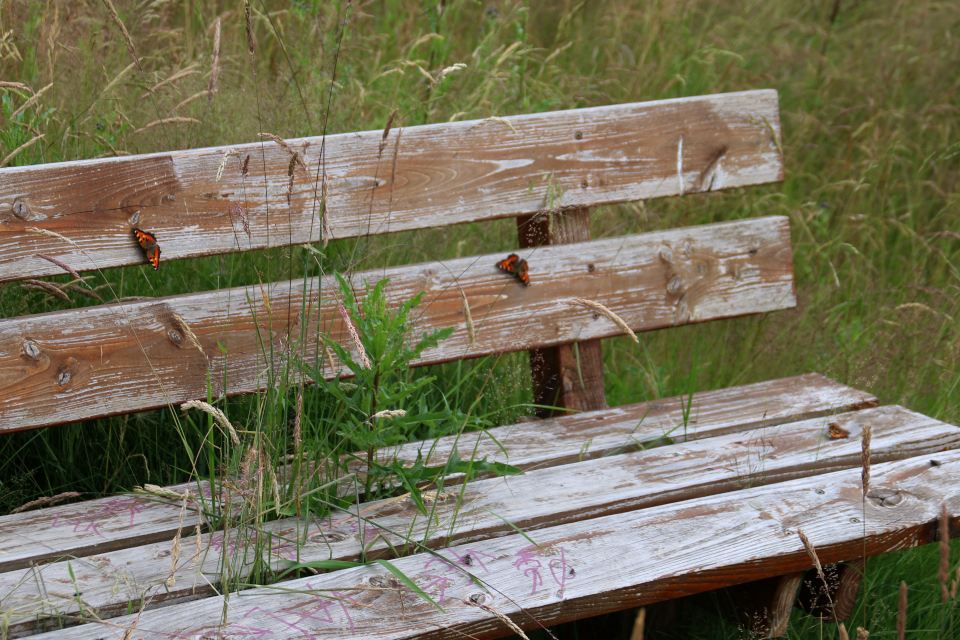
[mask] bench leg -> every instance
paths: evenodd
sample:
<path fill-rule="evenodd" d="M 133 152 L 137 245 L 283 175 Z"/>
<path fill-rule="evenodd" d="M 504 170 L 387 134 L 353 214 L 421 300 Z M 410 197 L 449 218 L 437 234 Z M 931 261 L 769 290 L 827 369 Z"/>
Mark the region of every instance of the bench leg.
<path fill-rule="evenodd" d="M 830 565 L 823 567 L 827 582 L 823 582 L 814 570 L 808 571 L 803 580 L 796 606 L 810 614 L 822 618 L 825 622 L 832 623 L 848 620 L 853 612 L 860 585 L 862 581 L 865 563 L 862 558 L 845 563 Z"/>
<path fill-rule="evenodd" d="M 778 638 L 786 634 L 790 616 L 805 572 L 801 571 L 742 584 L 724 589 L 734 606 L 739 623 L 744 625 L 751 633 L 764 638 Z"/>
<path fill-rule="evenodd" d="M 538 415 L 545 417 L 577 411 L 588 411 L 606 408 L 601 345 L 601 340 L 590 340 L 572 344 L 530 350 L 534 397 L 537 404 L 559 407 L 560 411 L 538 410 Z M 565 244 L 590 240 L 590 214 L 589 207 L 550 215 L 542 214 L 517 218 L 520 247 L 524 248 L 549 244 Z"/>

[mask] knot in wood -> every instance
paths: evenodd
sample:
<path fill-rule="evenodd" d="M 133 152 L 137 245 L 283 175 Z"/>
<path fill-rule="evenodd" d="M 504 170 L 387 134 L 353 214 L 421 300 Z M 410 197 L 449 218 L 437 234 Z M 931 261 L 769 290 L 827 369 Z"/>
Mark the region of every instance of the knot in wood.
<path fill-rule="evenodd" d="M 30 210 L 28 206 L 24 201 L 20 200 L 16 200 L 12 206 L 12 211 L 13 215 L 22 220 L 28 220 L 30 217 Z"/>
<path fill-rule="evenodd" d="M 42 354 L 42 352 L 38 344 L 31 340 L 25 340 L 22 346 L 22 355 L 27 358 L 34 361 L 39 361 Z"/>
<path fill-rule="evenodd" d="M 483 604 L 485 600 L 485 595 L 481 593 L 471 594 L 468 598 L 469 602 L 476 605 Z"/>
<path fill-rule="evenodd" d="M 79 368 L 79 363 L 74 357 L 68 357 L 58 366 L 57 383 L 61 387 L 69 384 Z"/>
<path fill-rule="evenodd" d="M 867 497 L 872 502 L 878 506 L 887 507 L 893 507 L 898 505 L 902 502 L 904 497 L 902 493 L 896 490 L 882 489 L 874 489 L 867 492 Z"/>
<path fill-rule="evenodd" d="M 181 347 L 183 340 L 183 336 L 177 331 L 173 329 L 169 329 L 167 334 L 169 338 L 176 346 Z"/>

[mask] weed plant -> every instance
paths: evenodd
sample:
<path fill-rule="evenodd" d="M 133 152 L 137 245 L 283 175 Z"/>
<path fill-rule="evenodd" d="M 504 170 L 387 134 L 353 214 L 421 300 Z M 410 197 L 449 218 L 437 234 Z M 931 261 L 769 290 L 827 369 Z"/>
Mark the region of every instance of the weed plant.
<path fill-rule="evenodd" d="M 253 2 L 248 39 L 243 4 L 234 2 L 115 2 L 136 51 L 137 64 L 100 3 L 0 3 L 0 164 L 11 166 L 251 142 L 265 131 L 288 138 L 383 128 L 393 113 L 401 126 L 771 87 L 780 92 L 786 177 L 784 184 L 596 209 L 592 224 L 595 237 L 772 214 L 790 216 L 799 303 L 794 311 L 659 331 L 643 337 L 639 348 L 625 338 L 604 341 L 608 401 L 613 405 L 816 371 L 945 422 L 960 423 L 960 291 L 958 214 L 960 165 L 957 110 L 960 14 L 950 2 L 691 0 L 491 1 L 335 0 L 327 3 Z M 335 505 L 341 494 L 303 463 L 364 451 L 372 473 L 356 479 L 362 491 L 417 490 L 418 482 L 474 468 L 458 458 L 439 469 L 406 471 L 369 456 L 380 445 L 506 422 L 531 411 L 524 356 L 410 369 L 405 364 L 438 334 L 402 347 L 396 339 L 415 300 L 395 315 L 377 305 L 360 310 L 347 287 L 336 292 L 378 366 L 365 368 L 343 348 L 337 354 L 357 379 L 325 381 L 306 364 L 278 364 L 277 384 L 261 394 L 217 403 L 244 440 L 238 447 L 213 415 L 156 411 L 0 437 L 0 512 L 69 489 L 102 496 L 147 483 L 163 484 L 235 474 L 240 497 L 257 471 L 294 457 L 286 471 L 305 482 L 259 484 L 244 523 Z M 131 296 L 159 296 L 440 259 L 516 246 L 515 226 L 507 221 L 332 242 L 326 249 L 297 247 L 168 263 L 157 273 L 142 267 L 45 279 L 56 288 L 29 282 L 0 287 L 0 318 L 100 303 Z M 851 629 L 864 625 L 874 637 L 894 637 L 900 583 L 909 585 L 908 638 L 953 637 L 955 596 L 942 603 L 934 545 L 870 559 Z M 680 613 L 650 615 L 647 637 L 733 637 L 743 631 L 715 614 L 728 606 L 711 595 L 670 604 Z M 629 637 L 633 615 L 618 614 L 555 630 L 560 637 Z M 788 637 L 835 638 L 838 628 L 795 611 Z M 301 386 L 300 375 L 318 383 Z"/>

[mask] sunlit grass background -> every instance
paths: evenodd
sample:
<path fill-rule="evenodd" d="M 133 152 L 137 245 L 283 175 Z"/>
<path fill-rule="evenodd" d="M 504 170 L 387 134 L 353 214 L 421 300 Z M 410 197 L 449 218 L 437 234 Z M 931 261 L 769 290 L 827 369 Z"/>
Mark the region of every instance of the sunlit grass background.
<path fill-rule="evenodd" d="M 640 349 L 624 338 L 604 341 L 608 401 L 611 405 L 816 371 L 943 421 L 960 424 L 960 308 L 960 210 L 960 15 L 954 3 L 838 0 L 641 2 L 624 0 L 552 1 L 392 0 L 252 3 L 255 53 L 249 53 L 242 2 L 152 1 L 115 3 L 143 65 L 142 73 L 133 63 L 120 32 L 100 2 L 0 3 L 0 79 L 30 88 L 0 88 L 0 156 L 9 166 L 250 142 L 266 131 L 287 138 L 383 128 L 393 110 L 402 126 L 762 88 L 779 90 L 787 180 L 778 185 L 597 209 L 592 221 L 594 238 L 775 213 L 791 217 L 799 304 L 797 310 L 645 334 Z M 95 495 L 186 480 L 206 431 L 198 424 L 159 411 L 0 437 L 0 513 L 36 497 L 73 489 Z M 169 295 L 319 273 L 310 253 L 294 248 L 165 264 L 158 274 L 145 267 L 93 273 L 87 284 L 105 299 L 134 295 Z M 874 637 L 893 637 L 898 585 L 904 579 L 911 587 L 910 637 L 937 637 L 952 632 L 952 613 L 939 604 L 935 548 L 926 548 L 870 560 L 855 625 L 865 625 Z M 321 261 L 326 271 L 423 261 L 516 247 L 515 224 L 505 221 L 333 243 Z M 489 381 L 491 361 L 445 365 L 410 374 L 438 376 L 427 395 L 466 412 L 482 393 L 473 413 L 496 425 L 531 412 L 526 359 L 519 355 L 500 360 Z M 739 630 L 715 615 L 723 603 L 701 597 L 676 616 L 651 616 L 649 637 L 729 637 Z M 68 288 L 69 302 L 13 283 L 0 288 L 0 317 L 98 303 Z M 236 399 L 221 406 L 239 425 L 290 420 L 290 402 Z M 791 637 L 835 637 L 836 629 L 796 613 Z M 594 637 L 614 637 L 630 624 L 620 614 L 593 623 Z M 220 69 L 212 99 L 208 99 L 216 18 L 221 22 Z M 304 415 L 321 423 L 325 399 L 309 388 L 304 391 Z M 459 63 L 466 66 L 433 83 L 441 70 Z M 569 638 L 591 632 L 582 626 L 562 630 Z M 192 118 L 150 128 L 141 128 L 164 118 Z"/>

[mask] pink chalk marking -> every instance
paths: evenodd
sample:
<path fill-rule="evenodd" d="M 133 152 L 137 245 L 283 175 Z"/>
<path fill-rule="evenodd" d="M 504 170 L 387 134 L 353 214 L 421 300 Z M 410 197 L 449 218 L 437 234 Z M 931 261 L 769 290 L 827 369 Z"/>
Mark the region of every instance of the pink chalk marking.
<path fill-rule="evenodd" d="M 420 577 L 427 578 L 435 578 L 434 580 L 422 588 L 425 591 L 438 584 L 440 585 L 440 589 L 439 604 L 442 606 L 444 602 L 445 590 L 448 584 L 457 582 L 457 580 L 448 576 L 440 576 L 429 574 L 424 574 Z"/>
<path fill-rule="evenodd" d="M 541 572 L 543 564 L 538 557 L 540 554 L 539 549 L 535 544 L 522 549 L 515 554 L 518 558 L 512 565 L 519 570 L 522 570 L 524 576 L 531 578 L 532 582 L 531 596 L 535 594 L 539 586 L 544 584 Z M 552 579 L 560 588 L 562 593 L 564 589 L 570 567 L 566 559 L 563 547 L 561 545 L 559 558 L 547 558 L 547 565 L 550 570 Z M 559 579 L 557 575 L 556 566 L 559 565 Z"/>
<path fill-rule="evenodd" d="M 97 505 L 93 511 L 73 517 L 65 517 L 61 520 L 62 512 L 56 513 L 50 528 L 56 528 L 60 526 L 73 526 L 73 533 L 79 533 L 92 532 L 102 538 L 107 538 L 98 528 L 104 525 L 106 520 L 129 511 L 129 527 L 134 525 L 136 516 L 153 507 L 173 508 L 179 510 L 180 506 L 174 504 L 157 502 L 140 497 L 128 496 L 117 496 Z"/>

